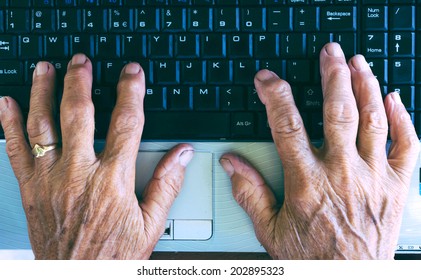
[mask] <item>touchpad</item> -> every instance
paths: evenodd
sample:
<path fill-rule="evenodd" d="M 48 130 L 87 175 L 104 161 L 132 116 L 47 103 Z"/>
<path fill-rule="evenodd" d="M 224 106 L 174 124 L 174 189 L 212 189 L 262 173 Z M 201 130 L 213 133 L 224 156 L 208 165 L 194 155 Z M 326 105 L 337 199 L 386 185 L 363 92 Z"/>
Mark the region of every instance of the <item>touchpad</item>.
<path fill-rule="evenodd" d="M 212 207 L 212 197 L 213 160 L 212 153 L 206 152 L 195 152 L 194 156 L 187 167 L 182 188 L 170 211 L 165 232 L 161 239 L 170 240 L 208 240 L 212 235 L 212 220 L 213 216 Z M 136 168 L 136 194 L 139 198 L 152 176 L 156 166 L 165 153 L 160 151 L 142 151 L 138 153 Z"/>

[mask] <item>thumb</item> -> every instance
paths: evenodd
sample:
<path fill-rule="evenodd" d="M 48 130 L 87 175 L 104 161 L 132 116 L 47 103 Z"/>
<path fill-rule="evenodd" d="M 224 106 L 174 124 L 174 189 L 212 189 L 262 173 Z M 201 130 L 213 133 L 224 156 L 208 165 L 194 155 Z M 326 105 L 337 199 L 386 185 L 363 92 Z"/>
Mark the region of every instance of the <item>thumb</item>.
<path fill-rule="evenodd" d="M 266 243 L 261 238 L 267 239 L 264 237 L 273 230 L 269 228 L 273 227 L 272 222 L 274 222 L 279 210 L 278 203 L 271 189 L 266 184 L 260 173 L 248 162 L 243 158 L 233 154 L 224 154 L 220 160 L 222 166 L 230 177 L 231 179 L 233 195 L 238 204 L 244 209 L 251 219 L 254 226 L 257 237 L 262 243 Z"/>
<path fill-rule="evenodd" d="M 145 233 L 151 238 L 156 238 L 156 242 L 160 238 L 164 231 L 165 223 L 170 209 L 174 201 L 181 189 L 184 178 L 185 169 L 186 167 L 193 157 L 194 151 L 192 146 L 185 144 L 180 144 L 169 151 L 160 161 L 155 169 L 153 176 L 143 193 L 140 205 L 145 224 Z"/>

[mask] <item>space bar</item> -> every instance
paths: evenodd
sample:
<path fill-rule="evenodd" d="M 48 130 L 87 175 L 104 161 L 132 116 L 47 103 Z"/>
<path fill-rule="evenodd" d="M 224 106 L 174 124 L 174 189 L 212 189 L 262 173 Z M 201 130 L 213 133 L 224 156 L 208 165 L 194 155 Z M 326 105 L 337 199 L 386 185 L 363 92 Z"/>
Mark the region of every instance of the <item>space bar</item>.
<path fill-rule="evenodd" d="M 145 112 L 145 125 L 142 139 L 189 139 L 193 140 L 200 139 L 207 139 L 226 138 L 230 136 L 230 122 L 229 113 L 190 112 Z"/>

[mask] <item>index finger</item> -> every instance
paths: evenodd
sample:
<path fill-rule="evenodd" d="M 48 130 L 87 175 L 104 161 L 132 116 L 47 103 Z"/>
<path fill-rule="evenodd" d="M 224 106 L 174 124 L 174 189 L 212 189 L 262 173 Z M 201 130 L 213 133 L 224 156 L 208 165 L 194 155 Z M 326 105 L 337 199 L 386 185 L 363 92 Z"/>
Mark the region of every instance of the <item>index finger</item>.
<path fill-rule="evenodd" d="M 322 79 L 322 84 L 324 100 L 323 111 L 325 141 L 324 142 L 327 151 L 337 154 L 336 150 L 357 152 L 356 147 L 356 140 L 358 129 L 359 116 L 355 98 L 352 90 L 351 77 L 350 71 L 345 59 L 344 54 L 338 43 L 328 43 L 322 50 L 320 56 L 320 68 Z"/>

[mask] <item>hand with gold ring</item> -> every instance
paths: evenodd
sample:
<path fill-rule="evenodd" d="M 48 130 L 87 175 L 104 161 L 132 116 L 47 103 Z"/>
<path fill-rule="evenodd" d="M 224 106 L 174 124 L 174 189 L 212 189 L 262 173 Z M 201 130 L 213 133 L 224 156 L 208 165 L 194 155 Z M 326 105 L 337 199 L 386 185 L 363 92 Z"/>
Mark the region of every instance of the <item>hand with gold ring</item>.
<path fill-rule="evenodd" d="M 143 102 L 145 90 L 143 69 L 136 63 L 130 63 L 122 70 L 117 88 L 117 101 L 113 112 L 104 150 L 100 154 L 96 154 L 93 147 L 95 126 L 94 117 L 94 107 L 91 100 L 92 64 L 85 55 L 76 54 L 69 63 L 64 82 L 64 89 L 60 109 L 60 134 L 55 122 L 56 109 L 55 94 L 55 68 L 47 62 L 39 62 L 34 72 L 27 126 L 28 140 L 24 132 L 25 127 L 22 115 L 16 102 L 10 97 L 0 98 L 0 120 L 4 130 L 6 141 L 6 147 L 12 167 L 19 182 L 23 205 L 27 217 L 29 236 L 36 259 L 147 259 L 164 230 L 167 214 L 181 187 L 185 168 L 193 156 L 193 148 L 189 145 L 177 145 L 159 163 L 149 184 L 146 189 L 140 202 L 136 198 L 134 191 L 135 183 L 135 164 L 144 123 Z"/>

